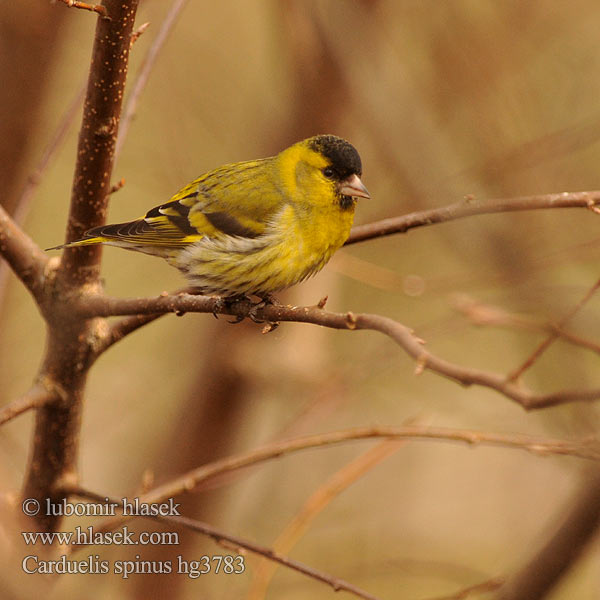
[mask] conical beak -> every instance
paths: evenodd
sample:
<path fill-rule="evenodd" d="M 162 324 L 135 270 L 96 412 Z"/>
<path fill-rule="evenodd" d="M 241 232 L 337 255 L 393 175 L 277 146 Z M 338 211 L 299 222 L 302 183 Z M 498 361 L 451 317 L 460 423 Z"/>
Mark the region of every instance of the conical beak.
<path fill-rule="evenodd" d="M 349 177 L 340 183 L 339 191 L 342 195 L 354 197 L 358 197 L 370 199 L 370 195 L 367 189 L 357 175 L 354 174 Z"/>

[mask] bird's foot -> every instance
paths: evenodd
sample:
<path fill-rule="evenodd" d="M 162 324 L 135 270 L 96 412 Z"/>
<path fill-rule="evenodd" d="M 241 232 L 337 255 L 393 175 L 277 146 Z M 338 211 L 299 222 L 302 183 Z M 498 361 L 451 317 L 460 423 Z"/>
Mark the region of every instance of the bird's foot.
<path fill-rule="evenodd" d="M 251 299 L 244 295 L 237 295 L 233 296 L 220 296 L 216 297 L 214 309 L 212 313 L 215 318 L 218 319 L 218 315 L 225 309 L 230 309 L 234 305 L 239 302 L 245 301 L 251 303 Z M 231 323 L 237 323 L 241 322 L 244 318 L 244 316 L 237 315 L 232 321 L 228 321 Z"/>
<path fill-rule="evenodd" d="M 258 319 L 257 312 L 269 305 L 274 306 L 281 306 L 278 300 L 271 294 L 260 295 L 261 300 L 253 305 L 251 309 L 248 313 L 248 317 L 254 322 L 260 324 L 265 323 L 266 325 L 263 329 L 263 333 L 268 333 L 274 330 L 279 326 L 279 322 L 274 322 Z"/>
<path fill-rule="evenodd" d="M 269 305 L 280 306 L 280 304 L 276 298 L 270 294 L 260 295 L 261 301 L 253 303 L 249 297 L 245 295 L 240 295 L 224 297 L 217 297 L 212 315 L 218 318 L 218 314 L 225 309 L 229 309 L 238 302 L 249 302 L 251 307 L 246 316 L 251 320 L 258 324 L 264 324 L 263 333 L 267 333 L 274 330 L 279 326 L 279 322 L 273 322 L 259 318 L 257 312 Z M 235 324 L 239 323 L 244 320 L 245 316 L 238 315 L 228 323 Z"/>

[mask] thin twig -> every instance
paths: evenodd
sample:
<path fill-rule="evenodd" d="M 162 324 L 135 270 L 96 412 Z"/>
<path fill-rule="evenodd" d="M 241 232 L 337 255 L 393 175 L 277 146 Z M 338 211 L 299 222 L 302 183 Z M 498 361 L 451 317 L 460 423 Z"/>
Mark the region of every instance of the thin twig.
<path fill-rule="evenodd" d="M 77 8 L 95 12 L 105 18 L 108 18 L 107 12 L 105 7 L 99 4 L 92 4 L 84 2 L 77 0 L 58 0 L 65 4 L 69 7 Z"/>
<path fill-rule="evenodd" d="M 134 315 L 121 319 L 115 323 L 110 325 L 108 333 L 103 337 L 99 339 L 95 347 L 95 351 L 98 356 L 104 352 L 110 347 L 121 340 L 128 335 L 149 323 L 165 315 L 163 314 L 155 314 L 151 315 Z"/>
<path fill-rule="evenodd" d="M 430 598 L 426 600 L 463 600 L 474 594 L 489 592 L 493 591 L 501 587 L 505 581 L 505 578 L 497 577 L 464 588 L 450 595 L 441 596 L 437 596 L 434 598 Z"/>
<path fill-rule="evenodd" d="M 46 171 L 65 142 L 70 128 L 81 109 L 87 86 L 87 82 L 85 80 L 65 111 L 56 129 L 44 150 L 41 159 L 27 179 L 26 183 L 16 204 L 12 218 L 15 223 L 22 226 L 28 215 L 34 195 L 41 182 Z M 8 277 L 8 265 L 4 262 L 0 262 L 0 313 L 5 296 L 6 284 Z M 131 39 L 131 44 L 135 43 L 148 27 L 149 23 L 144 23 L 133 32 Z M 126 180 L 122 179 L 110 188 L 109 194 L 116 192 L 123 187 Z"/>
<path fill-rule="evenodd" d="M 310 525 L 329 504 L 352 484 L 369 472 L 376 466 L 384 460 L 395 453 L 407 441 L 387 440 L 370 448 L 365 452 L 345 465 L 336 472 L 311 495 L 293 518 L 285 527 L 273 544 L 273 549 L 278 552 L 289 554 L 291 550 L 308 529 Z M 247 600 L 262 600 L 265 596 L 269 585 L 278 565 L 263 559 L 255 567 L 253 580 L 247 595 Z"/>
<path fill-rule="evenodd" d="M 155 488 L 144 494 L 140 501 L 151 503 L 165 501 L 163 500 L 193 491 L 201 484 L 225 473 L 245 468 L 289 454 L 308 449 L 319 448 L 360 440 L 374 440 L 383 438 L 399 440 L 461 442 L 470 445 L 488 445 L 523 450 L 542 456 L 551 455 L 570 456 L 600 462 L 600 441 L 596 438 L 586 438 L 578 440 L 569 440 L 547 439 L 514 434 L 498 434 L 469 430 L 421 426 L 375 426 L 350 429 L 302 437 L 270 443 L 250 452 L 229 457 L 203 465 Z M 121 517 L 117 519 L 110 519 L 95 528 L 99 531 L 111 531 L 128 519 Z"/>
<path fill-rule="evenodd" d="M 516 314 L 512 314 L 499 307 L 478 301 L 461 294 L 454 299 L 453 304 L 455 308 L 477 326 L 495 326 L 557 335 L 566 342 L 600 354 L 600 343 L 587 339 L 551 322 L 546 322 Z"/>
<path fill-rule="evenodd" d="M 112 184 L 109 190 L 109 195 L 111 195 L 119 191 L 119 190 L 123 188 L 126 182 L 124 178 L 119 179 L 115 184 Z"/>
<path fill-rule="evenodd" d="M 27 179 L 20 196 L 16 203 L 12 218 L 15 223 L 22 226 L 28 215 L 34 195 L 42 180 L 45 173 L 55 157 L 63 146 L 70 128 L 76 117 L 80 112 L 87 87 L 87 81 L 84 81 L 66 109 L 57 127 L 44 150 L 41 159 Z M 0 262 L 0 312 L 5 297 L 6 283 L 8 276 L 8 265 L 4 262 Z M 136 29 L 132 35 L 131 44 L 135 43 L 147 28 L 149 24 L 145 23 Z M 126 180 L 122 179 L 111 187 L 110 194 L 114 193 L 124 185 Z"/>
<path fill-rule="evenodd" d="M 346 245 L 398 233 L 404 233 L 413 228 L 431 225 L 476 215 L 558 208 L 587 208 L 594 212 L 600 202 L 600 191 L 583 191 L 581 192 L 569 192 L 502 199 L 494 199 L 481 201 L 469 199 L 446 206 L 416 212 L 355 227 L 352 231 Z"/>
<path fill-rule="evenodd" d="M 157 314 L 171 312 L 182 314 L 187 312 L 220 313 L 244 317 L 252 310 L 257 318 L 272 323 L 286 321 L 310 323 L 336 329 L 349 330 L 374 330 L 388 336 L 417 362 L 416 373 L 419 374 L 426 369 L 468 386 L 477 385 L 495 390 L 529 410 L 570 402 L 595 400 L 600 398 L 600 389 L 576 390 L 566 390 L 548 394 L 537 394 L 499 374 L 457 365 L 435 355 L 424 348 L 424 342 L 408 327 L 390 318 L 373 314 L 335 313 L 323 310 L 317 306 L 307 307 L 276 306 L 272 305 L 256 310 L 250 302 L 242 301 L 225 307 L 218 298 L 185 294 L 147 298 L 122 299 L 90 294 L 81 301 L 73 303 L 72 310 L 83 317 L 125 315 Z"/>
<path fill-rule="evenodd" d="M 58 396 L 42 386 L 38 385 L 34 385 L 27 393 L 0 409 L 0 425 L 1 425 L 30 410 L 47 404 L 56 400 Z"/>
<path fill-rule="evenodd" d="M 84 83 L 67 108 L 59 123 L 57 128 L 45 149 L 39 162 L 32 173 L 28 177 L 20 196 L 16 203 L 12 218 L 15 223 L 20 226 L 25 222 L 30 209 L 33 197 L 48 167 L 66 139 L 68 131 L 81 107 L 87 84 Z M 0 313 L 4 301 L 9 270 L 6 262 L 0 262 Z"/>
<path fill-rule="evenodd" d="M 276 562 L 282 565 L 328 585 L 335 591 L 345 591 L 365 600 L 378 600 L 376 597 L 344 580 L 315 569 L 300 562 L 278 553 L 269 547 L 263 546 L 251 541 L 225 532 L 206 523 L 183 516 L 154 516 L 153 519 L 159 522 L 166 523 L 189 529 L 209 537 L 219 544 L 226 543 L 238 549 L 242 549 Z M 73 488 L 71 494 L 94 501 L 115 503 L 116 507 L 122 505 L 121 501 L 80 488 Z"/>
<path fill-rule="evenodd" d="M 560 337 L 559 331 L 578 313 L 593 296 L 600 286 L 600 280 L 597 280 L 594 284 L 588 291 L 578 304 L 573 307 L 557 324 L 555 330 L 551 332 L 545 340 L 541 342 L 524 362 L 520 366 L 507 376 L 507 380 L 513 382 L 518 380 L 523 374 L 527 370 L 532 366 L 554 341 Z"/>
<path fill-rule="evenodd" d="M 134 46 L 133 45 L 139 38 L 148 28 L 151 24 L 149 22 L 145 22 L 135 29 L 131 35 L 131 39 L 130 46 Z"/>
<path fill-rule="evenodd" d="M 139 98 L 147 83 L 151 72 L 162 48 L 178 17 L 188 0 L 174 0 L 156 36 L 148 50 L 138 73 L 131 92 L 130 93 L 121 118 L 120 127 L 115 149 L 115 163 L 116 163 L 136 112 Z"/>

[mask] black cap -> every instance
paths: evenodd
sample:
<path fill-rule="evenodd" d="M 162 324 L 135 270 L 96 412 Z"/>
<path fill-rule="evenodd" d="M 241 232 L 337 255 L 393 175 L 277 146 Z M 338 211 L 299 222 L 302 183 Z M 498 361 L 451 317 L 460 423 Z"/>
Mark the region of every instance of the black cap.
<path fill-rule="evenodd" d="M 353 174 L 357 174 L 360 177 L 362 173 L 362 165 L 360 157 L 356 149 L 347 141 L 339 137 L 332 135 L 319 135 L 309 139 L 309 147 L 327 157 L 331 162 L 331 166 L 334 170 L 339 178 L 343 179 Z"/>

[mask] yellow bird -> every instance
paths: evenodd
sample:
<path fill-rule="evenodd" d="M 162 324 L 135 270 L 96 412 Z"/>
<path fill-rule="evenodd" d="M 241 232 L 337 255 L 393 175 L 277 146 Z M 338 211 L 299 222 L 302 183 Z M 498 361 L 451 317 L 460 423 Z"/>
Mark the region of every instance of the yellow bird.
<path fill-rule="evenodd" d="M 362 170 L 360 155 L 350 143 L 334 135 L 319 135 L 294 144 L 273 157 L 221 166 L 199 177 L 183 188 L 166 203 L 151 209 L 144 217 L 130 222 L 100 226 L 87 231 L 83 238 L 52 249 L 102 243 L 161 257 L 180 270 L 199 293 L 226 297 L 252 295 L 268 300 L 270 294 L 295 284 L 318 272 L 347 239 L 352 225 L 356 199 L 370 197 L 360 178 Z"/>

